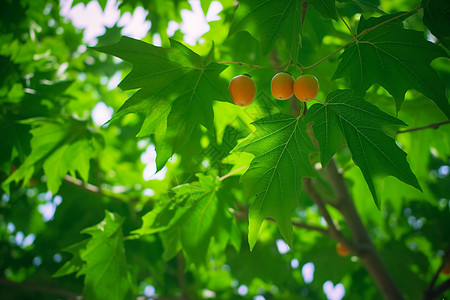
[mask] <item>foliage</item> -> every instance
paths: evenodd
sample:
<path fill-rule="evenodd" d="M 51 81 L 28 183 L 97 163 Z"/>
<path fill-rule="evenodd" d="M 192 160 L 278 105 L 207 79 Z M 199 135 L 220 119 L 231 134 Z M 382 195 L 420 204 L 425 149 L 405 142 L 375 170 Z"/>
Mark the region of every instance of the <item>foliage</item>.
<path fill-rule="evenodd" d="M 449 299 L 449 279 L 440 273 L 450 252 L 450 175 L 450 109 L 448 98 L 450 79 L 448 0 L 403 1 L 313 0 L 221 1 L 220 19 L 209 22 L 210 29 L 195 46 L 183 42 L 185 30 L 168 37 L 169 21 L 182 22 L 190 3 L 184 0 L 123 0 L 118 6 L 121 17 L 140 6 L 147 10 L 152 27 L 142 40 L 121 35 L 119 23 L 108 29 L 91 49 L 83 43 L 83 33 L 60 14 L 60 2 L 51 0 L 0 1 L 0 178 L 2 199 L 0 203 L 0 299 L 75 299 L 80 295 L 87 299 L 181 298 L 250 299 L 258 295 L 270 299 L 327 299 L 323 289 L 343 283 L 346 299 Z M 270 80 L 279 71 L 289 71 L 294 77 L 308 73 L 318 78 L 320 85 L 317 101 L 277 100 L 270 93 Z M 234 76 L 250 72 L 258 90 L 252 105 L 242 108 L 233 104 L 226 85 Z M 98 5 L 105 11 L 108 1 L 75 0 L 72 6 Z M 96 112 L 103 106 L 115 111 L 110 120 L 98 121 Z M 343 258 L 335 251 L 339 242 L 352 254 Z M 205 14 L 214 6 L 213 0 L 199 3 Z M 314 264 L 312 281 L 303 271 Z M 117 89 L 109 83 L 119 76 L 122 80 Z M 155 45 L 159 35 L 162 46 Z"/>

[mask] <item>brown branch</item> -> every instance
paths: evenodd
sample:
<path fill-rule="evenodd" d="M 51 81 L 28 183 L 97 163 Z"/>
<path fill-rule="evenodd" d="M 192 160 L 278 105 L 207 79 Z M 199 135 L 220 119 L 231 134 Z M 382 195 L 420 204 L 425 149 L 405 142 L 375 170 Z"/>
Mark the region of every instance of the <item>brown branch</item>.
<path fill-rule="evenodd" d="M 253 69 L 283 69 L 287 66 L 265 66 L 249 64 L 244 62 L 217 62 L 218 64 L 231 65 L 235 65 L 244 66 Z"/>
<path fill-rule="evenodd" d="M 312 181 L 311 178 L 303 178 L 303 184 L 305 191 L 311 198 L 318 208 L 320 213 L 324 218 L 328 226 L 329 236 L 338 242 L 339 242 L 352 253 L 355 254 L 359 253 L 360 251 L 352 241 L 347 238 L 339 231 L 331 217 L 325 205 L 325 201 L 319 193 L 315 189 L 312 185 Z"/>
<path fill-rule="evenodd" d="M 346 22 L 342 17 L 336 9 L 336 12 L 338 16 L 343 22 L 349 31 L 352 37 L 355 38 L 355 36 L 352 30 Z"/>
<path fill-rule="evenodd" d="M 177 272 L 178 284 L 181 290 L 181 299 L 189 299 L 187 295 L 186 288 L 186 286 L 184 274 L 185 263 L 182 252 L 179 252 L 177 256 Z"/>
<path fill-rule="evenodd" d="M 432 124 L 425 126 L 414 128 L 409 129 L 400 131 L 397 131 L 397 134 L 400 134 L 410 132 L 418 131 L 426 129 L 437 129 L 441 126 L 443 125 L 450 124 L 450 120 L 449 120 L 441 122 Z"/>
<path fill-rule="evenodd" d="M 436 288 L 437 289 L 434 288 L 437 280 L 448 259 L 450 259 L 450 247 L 448 247 L 445 252 L 445 254 L 442 259 L 441 263 L 439 267 L 434 274 L 427 289 L 425 290 L 423 299 L 426 300 L 430 300 L 440 295 L 445 289 L 443 291 L 438 294 L 436 294 L 436 290 L 440 289 L 440 288 L 445 282 Z M 449 288 L 450 288 L 450 287 L 445 288 Z"/>
<path fill-rule="evenodd" d="M 404 13 L 392 18 L 385 21 L 370 28 L 364 30 L 359 34 L 356 37 L 356 39 L 374 30 L 379 27 L 391 22 L 406 15 L 416 12 L 420 10 L 420 5 L 412 10 Z"/>
<path fill-rule="evenodd" d="M 423 300 L 432 300 L 437 298 L 441 295 L 447 290 L 450 289 L 450 279 L 448 279 L 435 288 L 429 291 L 425 291 L 427 292 L 424 294 Z"/>
<path fill-rule="evenodd" d="M 309 6 L 309 2 L 305 1 L 302 4 L 302 19 L 301 23 L 303 27 L 303 24 L 306 16 L 307 10 Z"/>
<path fill-rule="evenodd" d="M 47 294 L 51 294 L 65 297 L 69 300 L 77 300 L 84 299 L 83 297 L 72 292 L 58 288 L 54 287 L 48 287 L 40 285 L 31 284 L 23 282 L 17 282 L 11 281 L 5 278 L 0 278 L 0 285 L 11 287 L 15 288 L 28 290 L 36 292 L 39 292 Z"/>
<path fill-rule="evenodd" d="M 292 226 L 309 230 L 318 232 L 328 236 L 330 235 L 328 230 L 327 228 L 311 225 L 304 222 L 296 221 L 292 221 Z M 237 203 L 238 210 L 230 209 L 230 211 L 237 220 L 248 220 L 248 210 L 247 206 Z M 277 221 L 275 219 L 271 217 L 268 217 L 264 219 L 275 222 Z"/>
<path fill-rule="evenodd" d="M 353 200 L 349 192 L 345 180 L 338 170 L 334 160 L 331 160 L 323 171 L 333 189 L 335 194 L 337 207 L 343 216 L 351 233 L 353 239 L 359 251 L 356 253 L 378 287 L 385 299 L 390 300 L 400 300 L 404 299 L 398 287 L 387 270 L 372 241 L 366 228 L 363 224 L 354 204 Z"/>
<path fill-rule="evenodd" d="M 330 236 L 329 230 L 328 230 L 325 228 L 307 224 L 308 223 L 296 221 L 293 221 L 291 222 L 292 226 L 299 228 L 307 229 L 307 230 L 319 232 L 325 235 Z M 276 221 L 274 218 L 270 217 L 266 217 L 265 220 L 271 221 L 276 223 Z"/>
<path fill-rule="evenodd" d="M 306 229 L 312 231 L 316 231 L 328 236 L 330 235 L 329 231 L 328 229 L 316 226 L 310 225 L 304 222 L 292 221 L 292 224 L 294 227 Z"/>
<path fill-rule="evenodd" d="M 97 186 L 81 181 L 81 180 L 68 175 L 64 175 L 64 181 L 70 184 L 75 187 L 79 188 L 87 192 L 95 194 L 99 196 L 103 196 L 107 197 L 123 202 L 129 202 L 131 199 L 123 195 L 115 193 L 102 190 Z"/>

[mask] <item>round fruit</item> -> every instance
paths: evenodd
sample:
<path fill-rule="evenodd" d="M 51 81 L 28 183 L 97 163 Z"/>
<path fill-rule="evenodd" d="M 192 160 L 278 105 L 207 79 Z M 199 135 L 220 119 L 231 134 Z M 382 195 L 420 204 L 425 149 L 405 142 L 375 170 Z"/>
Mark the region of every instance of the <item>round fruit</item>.
<path fill-rule="evenodd" d="M 228 87 L 232 98 L 235 104 L 241 106 L 246 106 L 252 103 L 256 95 L 256 85 L 253 80 L 249 75 L 238 75 L 231 80 Z"/>
<path fill-rule="evenodd" d="M 294 93 L 293 88 L 294 83 L 294 79 L 291 74 L 290 74 L 286 72 L 280 72 L 275 75 L 272 79 L 271 84 L 271 89 L 272 95 L 276 98 L 280 100 L 286 100 L 293 96 Z"/>
<path fill-rule="evenodd" d="M 293 88 L 295 96 L 301 101 L 303 102 L 307 102 L 312 100 L 315 99 L 318 93 L 319 89 L 319 85 L 318 81 L 316 77 L 312 75 L 306 74 L 307 75 L 302 75 L 300 76 L 295 80 Z"/>
<path fill-rule="evenodd" d="M 348 256 L 350 253 L 351 252 L 340 243 L 337 243 L 336 247 L 337 253 L 341 256 Z"/>

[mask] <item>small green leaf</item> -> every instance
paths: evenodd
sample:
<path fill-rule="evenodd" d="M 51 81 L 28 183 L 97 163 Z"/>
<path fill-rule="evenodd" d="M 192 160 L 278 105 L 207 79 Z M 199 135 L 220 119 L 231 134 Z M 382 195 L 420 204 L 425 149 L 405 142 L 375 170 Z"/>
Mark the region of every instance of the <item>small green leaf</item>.
<path fill-rule="evenodd" d="M 420 190 L 420 186 L 406 159 L 406 153 L 397 146 L 394 139 L 383 133 L 382 126 L 395 126 L 406 125 L 402 121 L 383 112 L 375 106 L 356 96 L 352 90 L 338 90 L 328 95 L 326 104 L 314 104 L 308 111 L 306 120 L 314 122 L 313 129 L 321 150 L 322 161 L 325 165 L 334 153 L 341 139 L 340 135 L 344 136 L 352 155 L 353 160 L 360 168 L 368 185 L 377 206 L 380 207 L 374 183 L 375 179 L 393 175 L 400 180 Z M 335 128 L 339 128 L 341 133 L 336 132 Z M 322 132 L 328 129 L 332 130 L 327 133 Z M 337 140 L 335 135 L 339 136 Z"/>
<path fill-rule="evenodd" d="M 335 73 L 334 78 L 348 76 L 351 80 L 352 87 L 359 92 L 364 92 L 374 83 L 378 83 L 382 86 L 394 97 L 398 112 L 400 108 L 407 90 L 414 89 L 420 92 L 433 101 L 450 118 L 450 106 L 445 94 L 445 83 L 429 65 L 437 57 L 449 57 L 442 48 L 424 39 L 423 32 L 403 28 L 402 18 L 407 16 L 399 17 L 402 13 L 367 19 L 366 21 L 362 15 L 358 28 L 358 35 L 366 30 L 372 30 L 364 34 L 355 42 L 347 46 L 340 57 L 341 61 Z M 388 21 L 396 17 L 394 21 Z"/>
<path fill-rule="evenodd" d="M 84 286 L 84 294 L 87 299 L 115 299 L 119 300 L 129 298 L 131 289 L 130 275 L 127 269 L 122 230 L 123 218 L 116 214 L 111 212 L 105 211 L 105 219 L 97 225 L 87 228 L 82 232 L 92 236 L 84 249 L 80 251 L 81 259 L 86 262 L 78 273 L 78 275 L 85 275 Z"/>
<path fill-rule="evenodd" d="M 256 195 L 256 199 L 249 209 L 249 243 L 251 250 L 255 245 L 262 222 L 267 216 L 275 219 L 282 235 L 289 245 L 293 246 L 293 232 L 290 217 L 298 203 L 303 177 L 314 177 L 314 173 L 309 160 L 309 154 L 317 150 L 313 145 L 310 138 L 306 132 L 307 128 L 302 119 L 282 114 L 272 116 L 261 119 L 252 124 L 257 128 L 232 151 L 251 153 L 255 156 L 249 168 L 240 179 L 244 184 L 248 194 Z"/>

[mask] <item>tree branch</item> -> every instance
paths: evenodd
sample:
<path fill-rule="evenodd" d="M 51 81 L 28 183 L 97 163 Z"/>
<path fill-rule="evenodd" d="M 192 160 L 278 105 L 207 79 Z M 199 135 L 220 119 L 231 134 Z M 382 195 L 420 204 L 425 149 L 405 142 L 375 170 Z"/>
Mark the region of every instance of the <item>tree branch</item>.
<path fill-rule="evenodd" d="M 325 228 L 307 224 L 308 223 L 296 221 L 293 221 L 291 222 L 292 226 L 299 228 L 307 229 L 307 230 L 319 232 L 325 235 L 330 236 L 330 231 Z M 266 217 L 265 220 L 267 220 L 272 221 L 276 223 L 276 221 L 274 218 L 270 217 Z"/>
<path fill-rule="evenodd" d="M 177 272 L 178 284 L 181 290 L 181 299 L 189 299 L 187 295 L 186 289 L 186 285 L 185 281 L 184 272 L 185 263 L 184 260 L 183 255 L 180 251 L 177 256 Z"/>
<path fill-rule="evenodd" d="M 84 182 L 78 179 L 68 175 L 64 175 L 64 181 L 70 184 L 87 192 L 95 194 L 101 196 L 103 196 L 111 198 L 121 202 L 128 202 L 132 199 L 123 195 L 115 193 L 102 190 L 97 186 L 87 183 Z"/>
<path fill-rule="evenodd" d="M 345 219 L 351 233 L 354 241 L 358 250 L 357 254 L 364 266 L 368 271 L 384 297 L 389 300 L 399 300 L 404 299 L 401 293 L 381 259 L 357 211 L 344 179 L 337 169 L 335 162 L 331 160 L 323 171 L 333 189 L 335 194 L 337 207 Z"/>
<path fill-rule="evenodd" d="M 316 231 L 328 236 L 330 236 L 330 231 L 325 228 L 320 227 L 311 225 L 308 225 L 308 224 L 304 222 L 292 221 L 292 224 L 294 227 L 306 229 L 312 231 Z"/>
<path fill-rule="evenodd" d="M 441 122 L 432 124 L 425 126 L 414 128 L 409 129 L 400 131 L 397 131 L 397 134 L 400 134 L 410 132 L 418 131 L 431 128 L 433 129 L 437 129 L 441 126 L 446 124 L 450 124 L 450 120 L 449 120 Z"/>
<path fill-rule="evenodd" d="M 69 300 L 77 300 L 84 299 L 83 296 L 75 294 L 75 293 L 55 287 L 48 287 L 40 285 L 36 285 L 22 282 L 17 282 L 11 281 L 5 278 L 0 278 L 0 285 L 7 286 L 15 288 L 28 290 L 47 294 L 51 294 L 65 297 Z"/>
<path fill-rule="evenodd" d="M 432 299 L 437 297 L 445 291 L 445 290 L 450 288 L 450 282 L 449 284 L 448 282 L 446 287 L 446 282 L 443 283 L 436 288 L 434 288 L 437 280 L 440 274 L 446 263 L 446 261 L 450 259 L 450 247 L 448 247 L 445 252 L 445 254 L 442 259 L 442 261 L 439 267 L 434 274 L 427 289 L 425 290 L 423 300 L 432 300 Z"/>
<path fill-rule="evenodd" d="M 310 196 L 313 201 L 317 206 L 321 215 L 323 216 L 327 223 L 328 227 L 329 236 L 338 242 L 339 242 L 353 254 L 358 254 L 359 250 L 353 242 L 347 238 L 338 230 L 327 209 L 325 205 L 325 201 L 320 194 L 316 191 L 312 185 L 312 181 L 311 178 L 303 178 L 303 185 L 306 193 Z"/>
<path fill-rule="evenodd" d="M 249 64 L 244 62 L 216 62 L 219 64 L 231 65 L 235 65 L 244 66 L 253 69 L 283 69 L 287 66 L 265 66 Z"/>

